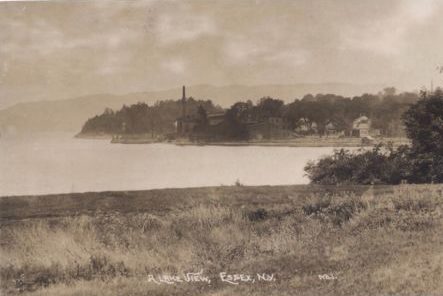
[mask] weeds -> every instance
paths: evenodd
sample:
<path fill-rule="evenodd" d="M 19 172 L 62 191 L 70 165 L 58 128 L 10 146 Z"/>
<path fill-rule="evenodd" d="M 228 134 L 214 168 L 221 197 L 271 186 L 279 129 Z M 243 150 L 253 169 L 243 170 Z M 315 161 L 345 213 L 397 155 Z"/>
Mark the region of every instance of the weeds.
<path fill-rule="evenodd" d="M 250 219 L 248 220 L 253 222 L 256 221 L 261 221 L 265 220 L 268 216 L 268 212 L 263 208 L 259 208 L 259 209 L 252 211 L 251 211 L 247 213 L 247 218 Z"/>
<path fill-rule="evenodd" d="M 26 291 L 38 295 L 84 294 L 82 287 L 101 287 L 86 293 L 93 295 L 115 295 L 117 286 L 120 294 L 146 295 L 147 291 L 154 295 L 181 295 L 185 294 L 218 295 L 246 294 L 251 295 L 279 295 L 292 294 L 294 288 L 301 295 L 332 295 L 327 282 L 318 282 L 317 275 L 335 271 L 340 272 L 341 281 L 336 282 L 334 294 L 353 294 L 357 289 L 370 295 L 382 292 L 398 293 L 402 291 L 435 293 L 443 290 L 442 281 L 434 281 L 429 269 L 441 276 L 442 230 L 443 201 L 441 186 L 435 185 L 425 187 L 409 185 L 378 193 L 368 202 L 363 202 L 360 194 L 344 193 L 311 193 L 308 198 L 290 199 L 277 203 L 261 203 L 262 197 L 243 200 L 242 205 L 227 203 L 215 197 L 189 208 L 176 204 L 167 212 L 97 212 L 92 215 L 83 215 L 53 219 L 32 219 L 1 225 L 0 267 L 1 289 L 7 295 Z M 138 282 L 149 274 L 178 273 L 201 269 L 213 274 L 223 271 L 254 272 L 274 271 L 280 282 L 274 286 L 252 286 L 232 287 L 215 283 L 206 290 L 196 291 L 197 287 L 191 285 L 175 290 Z M 236 189 L 239 196 L 249 188 Z M 425 285 L 413 280 L 414 276 L 421 278 Z M 267 192 L 271 197 L 275 188 Z M 394 273 L 390 270 L 402 271 Z"/>

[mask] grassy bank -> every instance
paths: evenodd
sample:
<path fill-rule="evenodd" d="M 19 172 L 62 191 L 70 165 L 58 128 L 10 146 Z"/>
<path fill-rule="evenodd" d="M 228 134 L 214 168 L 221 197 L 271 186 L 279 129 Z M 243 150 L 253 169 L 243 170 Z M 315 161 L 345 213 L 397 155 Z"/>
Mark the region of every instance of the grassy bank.
<path fill-rule="evenodd" d="M 61 195 L 0 198 L 1 249 L 0 268 L 2 294 L 17 294 L 20 290 L 31 295 L 443 295 L 443 185 L 405 185 L 401 186 L 363 187 L 278 186 L 274 187 L 226 187 L 128 192 L 110 192 Z M 180 275 L 201 270 L 211 278 L 211 284 L 199 283 L 157 284 L 149 280 L 150 275 Z M 261 281 L 233 285 L 221 281 L 219 272 L 251 274 L 264 273 L 274 275 L 276 281 Z"/>

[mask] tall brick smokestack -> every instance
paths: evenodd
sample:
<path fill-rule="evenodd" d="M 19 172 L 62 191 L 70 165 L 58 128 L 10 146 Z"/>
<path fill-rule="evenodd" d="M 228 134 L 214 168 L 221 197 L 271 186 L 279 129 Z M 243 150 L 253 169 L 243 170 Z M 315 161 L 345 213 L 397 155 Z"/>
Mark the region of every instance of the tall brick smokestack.
<path fill-rule="evenodd" d="M 185 86 L 183 86 L 182 89 L 182 117 L 184 118 L 186 115 L 186 101 Z"/>

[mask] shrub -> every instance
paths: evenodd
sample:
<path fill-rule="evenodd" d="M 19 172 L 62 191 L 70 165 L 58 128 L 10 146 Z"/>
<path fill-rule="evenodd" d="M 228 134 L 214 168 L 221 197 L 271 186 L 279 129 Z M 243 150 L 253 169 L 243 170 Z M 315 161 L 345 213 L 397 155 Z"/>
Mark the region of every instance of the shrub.
<path fill-rule="evenodd" d="M 356 152 L 352 152 L 344 149 L 336 150 L 333 155 L 325 157 L 316 162 L 309 162 L 305 168 L 305 170 L 312 183 L 326 185 L 351 184 L 398 184 L 404 179 L 410 179 L 410 169 L 408 152 L 408 148 L 404 146 L 396 150 L 389 146 L 378 145 L 369 151 L 360 150 Z"/>
<path fill-rule="evenodd" d="M 357 199 L 356 196 L 351 195 L 339 196 L 334 195 L 320 198 L 315 198 L 302 207 L 303 211 L 305 215 L 310 216 L 319 217 L 327 220 L 331 222 L 335 225 L 341 225 L 346 222 L 357 212 L 365 208 L 363 202 Z"/>
<path fill-rule="evenodd" d="M 305 215 L 319 214 L 320 213 L 325 209 L 329 207 L 331 203 L 331 199 L 329 198 L 321 198 L 317 200 L 316 200 L 313 202 L 307 204 L 302 207 L 303 211 Z"/>
<path fill-rule="evenodd" d="M 265 209 L 261 208 L 254 211 L 249 212 L 247 215 L 249 221 L 261 221 L 266 219 L 268 215 L 268 213 Z"/>

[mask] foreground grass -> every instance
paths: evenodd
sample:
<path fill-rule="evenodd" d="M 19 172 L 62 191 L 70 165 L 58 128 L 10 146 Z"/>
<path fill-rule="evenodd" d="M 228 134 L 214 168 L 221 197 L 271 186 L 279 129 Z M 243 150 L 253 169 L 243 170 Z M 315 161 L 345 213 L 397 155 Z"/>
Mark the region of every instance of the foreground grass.
<path fill-rule="evenodd" d="M 120 193 L 97 193 L 55 196 L 0 198 L 1 236 L 0 270 L 2 294 L 61 295 L 443 295 L 443 185 L 416 186 L 409 185 L 393 187 L 354 187 L 350 188 L 299 186 L 273 187 L 228 187 Z M 158 285 L 148 280 L 149 275 L 174 275 L 201 270 L 212 278 L 211 284 L 201 283 L 183 283 L 172 285 Z M 230 273 L 256 274 L 260 273 L 275 274 L 276 281 L 231 285 L 220 281 L 218 275 L 224 271 Z M 319 279 L 326 273 L 332 279 Z"/>

